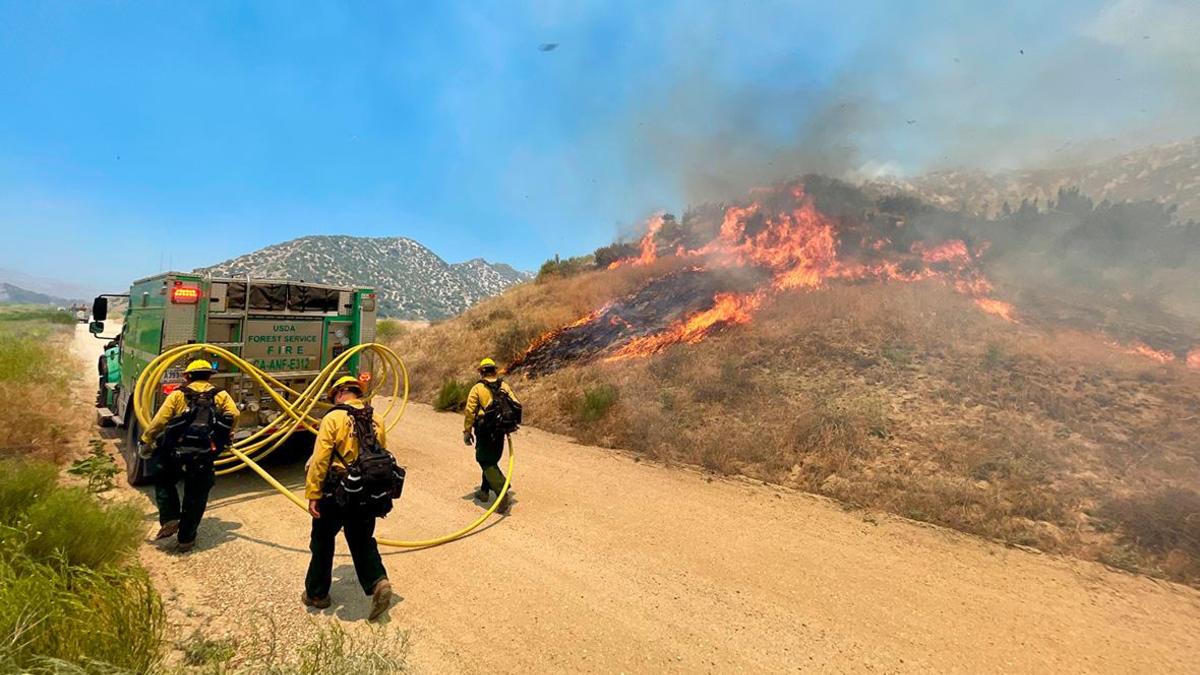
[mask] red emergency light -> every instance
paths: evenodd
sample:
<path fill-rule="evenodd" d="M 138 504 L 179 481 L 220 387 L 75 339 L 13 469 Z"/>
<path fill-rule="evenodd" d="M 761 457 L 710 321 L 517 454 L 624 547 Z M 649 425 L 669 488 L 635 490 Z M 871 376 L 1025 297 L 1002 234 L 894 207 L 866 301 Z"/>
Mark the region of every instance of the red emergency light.
<path fill-rule="evenodd" d="M 197 304 L 200 297 L 200 287 L 177 285 L 171 289 L 170 299 L 173 304 Z"/>
<path fill-rule="evenodd" d="M 162 385 L 161 389 L 163 394 L 169 394 L 181 388 L 181 383 L 168 383 Z"/>

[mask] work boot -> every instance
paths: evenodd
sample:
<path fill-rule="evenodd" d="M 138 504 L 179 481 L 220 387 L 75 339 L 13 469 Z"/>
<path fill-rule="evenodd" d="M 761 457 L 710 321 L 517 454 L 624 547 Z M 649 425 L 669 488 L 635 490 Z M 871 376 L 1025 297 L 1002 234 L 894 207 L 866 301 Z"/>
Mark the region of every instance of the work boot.
<path fill-rule="evenodd" d="M 495 511 L 501 515 L 509 515 L 511 511 L 512 499 L 510 494 L 506 493 Z"/>
<path fill-rule="evenodd" d="M 302 591 L 302 602 L 305 606 L 320 609 L 325 609 L 331 606 L 331 601 L 328 596 L 321 598 L 312 598 Z"/>
<path fill-rule="evenodd" d="M 192 550 L 195 545 L 195 540 L 187 542 L 180 541 L 177 545 L 177 553 L 186 553 Z"/>
<path fill-rule="evenodd" d="M 386 577 L 378 581 L 375 586 L 373 591 L 371 608 L 368 616 L 368 620 L 374 620 L 386 611 L 390 605 L 393 593 L 390 583 Z"/>
<path fill-rule="evenodd" d="M 180 524 L 179 520 L 172 520 L 163 523 L 154 538 L 156 540 L 160 540 L 168 538 L 177 534 L 179 530 Z"/>
<path fill-rule="evenodd" d="M 486 490 L 482 488 L 480 488 L 475 491 L 474 496 L 474 500 L 485 503 L 487 502 L 489 497 L 490 491 Z"/>

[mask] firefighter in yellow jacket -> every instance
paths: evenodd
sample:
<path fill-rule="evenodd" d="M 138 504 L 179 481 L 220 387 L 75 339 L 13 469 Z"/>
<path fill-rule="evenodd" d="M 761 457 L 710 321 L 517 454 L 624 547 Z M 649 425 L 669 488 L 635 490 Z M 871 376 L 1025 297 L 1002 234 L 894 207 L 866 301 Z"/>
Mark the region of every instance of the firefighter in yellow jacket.
<path fill-rule="evenodd" d="M 215 387 L 209 380 L 215 370 L 213 363 L 197 358 L 186 365 L 184 373 L 185 385 L 169 394 L 140 438 L 139 456 L 159 464 L 154 480 L 160 527 L 155 539 L 164 539 L 178 534 L 177 544 L 180 553 L 193 549 L 199 525 L 207 505 L 209 493 L 215 481 L 214 459 L 230 442 L 229 435 L 240 411 L 228 393 Z M 183 483 L 182 503 L 176 486 L 181 479 Z"/>
<path fill-rule="evenodd" d="M 494 397 L 493 390 L 502 391 L 516 403 L 517 399 L 510 385 L 499 378 L 497 364 L 492 358 L 483 358 L 478 367 L 480 379 L 469 392 L 465 410 L 463 440 L 466 445 L 475 445 L 476 460 L 482 471 L 481 483 L 474 496 L 478 501 L 488 503 L 490 490 L 499 496 L 506 479 L 498 465 L 503 453 L 506 435 L 483 425 L 484 413 L 492 405 Z M 511 494 L 506 495 L 496 510 L 506 515 L 511 507 Z"/>
<path fill-rule="evenodd" d="M 376 521 L 374 517 L 343 512 L 326 487 L 331 472 L 345 472 L 347 463 L 354 463 L 359 455 L 359 444 L 354 432 L 354 422 L 346 410 L 333 409 L 322 418 L 307 471 L 305 492 L 312 521 L 310 544 L 311 559 L 306 576 L 302 602 L 307 606 L 323 609 L 332 605 L 329 596 L 336 536 L 339 531 L 343 531 L 361 588 L 372 601 L 368 619 L 373 620 L 385 611 L 391 603 L 392 591 L 374 535 Z M 362 385 L 353 377 L 343 376 L 331 386 L 328 396 L 330 403 L 361 409 L 365 407 Z M 382 448 L 385 443 L 385 433 L 378 420 L 374 420 L 375 431 Z"/>

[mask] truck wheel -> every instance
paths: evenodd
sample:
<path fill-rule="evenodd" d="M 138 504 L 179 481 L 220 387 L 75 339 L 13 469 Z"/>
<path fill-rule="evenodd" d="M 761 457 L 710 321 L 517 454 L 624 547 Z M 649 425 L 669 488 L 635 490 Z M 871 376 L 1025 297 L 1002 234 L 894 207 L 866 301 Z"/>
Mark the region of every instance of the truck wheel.
<path fill-rule="evenodd" d="M 123 453 L 127 469 L 127 479 L 129 484 L 135 486 L 150 484 L 152 477 L 149 470 L 149 463 L 138 456 L 137 447 L 140 435 L 140 426 L 133 412 L 129 410 L 128 414 L 131 419 L 126 423 L 126 435 Z"/>

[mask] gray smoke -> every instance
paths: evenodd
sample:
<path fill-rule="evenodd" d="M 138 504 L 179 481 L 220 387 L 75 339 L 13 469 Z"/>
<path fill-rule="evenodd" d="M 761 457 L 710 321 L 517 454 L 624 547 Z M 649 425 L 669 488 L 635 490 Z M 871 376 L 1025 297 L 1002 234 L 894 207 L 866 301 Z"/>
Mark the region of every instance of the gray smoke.
<path fill-rule="evenodd" d="M 889 18 L 883 10 L 878 27 L 847 14 L 847 28 L 862 38 L 844 54 L 821 63 L 820 55 L 797 58 L 785 48 L 774 51 L 759 44 L 788 23 L 770 12 L 687 3 L 671 16 L 670 35 L 697 36 L 672 42 L 671 63 L 654 90 L 641 97 L 626 121 L 630 171 L 677 177 L 679 191 L 691 202 L 738 197 L 749 188 L 812 171 L 845 177 L 916 173 L 947 168 L 975 168 L 988 171 L 1078 164 L 1153 143 L 1200 135 L 1200 31 L 1200 3 L 1171 0 L 1114 0 L 1075 16 L 1045 11 L 1043 5 L 966 9 L 953 5 L 920 8 Z M 723 47 L 742 44 L 757 55 L 761 76 L 734 87 L 722 75 L 741 52 Z M 805 69 L 836 68 L 834 78 L 809 79 Z M 796 50 L 804 51 L 804 35 L 796 35 Z"/>

